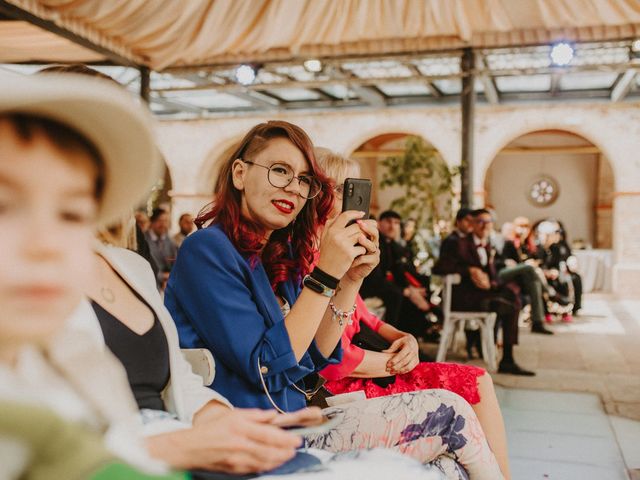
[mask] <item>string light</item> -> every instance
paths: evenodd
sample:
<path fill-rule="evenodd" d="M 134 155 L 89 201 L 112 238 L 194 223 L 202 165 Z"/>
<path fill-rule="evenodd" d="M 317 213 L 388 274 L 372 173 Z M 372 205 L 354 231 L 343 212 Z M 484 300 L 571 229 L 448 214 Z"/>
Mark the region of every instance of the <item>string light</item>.
<path fill-rule="evenodd" d="M 304 62 L 303 65 L 306 70 L 310 72 L 317 73 L 321 71 L 322 69 L 322 64 L 320 60 L 316 59 L 309 59 Z"/>
<path fill-rule="evenodd" d="M 248 65 L 245 64 L 238 66 L 235 73 L 235 77 L 237 82 L 243 85 L 250 85 L 255 81 L 256 77 L 256 71 L 253 66 Z"/>
<path fill-rule="evenodd" d="M 569 43 L 561 42 L 554 45 L 551 50 L 550 57 L 553 64 L 557 66 L 566 66 L 571 62 L 574 57 L 574 49 Z"/>

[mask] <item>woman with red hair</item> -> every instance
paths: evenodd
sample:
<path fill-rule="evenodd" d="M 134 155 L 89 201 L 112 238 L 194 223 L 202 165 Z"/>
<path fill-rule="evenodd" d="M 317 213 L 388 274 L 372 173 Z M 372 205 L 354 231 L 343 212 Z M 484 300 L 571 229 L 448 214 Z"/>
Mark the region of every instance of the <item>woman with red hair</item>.
<path fill-rule="evenodd" d="M 218 364 L 212 388 L 240 407 L 274 408 L 282 413 L 297 410 L 306 406 L 303 378 L 341 360 L 341 335 L 353 315 L 355 300 L 362 281 L 379 262 L 377 227 L 372 220 L 362 220 L 362 212 L 347 211 L 326 222 L 333 205 L 333 192 L 327 179 L 316 164 L 311 141 L 302 129 L 283 121 L 272 121 L 255 126 L 222 166 L 216 185 L 213 207 L 195 221 L 206 226 L 185 239 L 168 282 L 164 300 L 177 325 L 182 347 L 209 348 Z M 327 433 L 307 436 L 307 445 L 335 452 L 376 447 L 390 447 L 427 463 L 446 453 L 464 466 L 471 479 L 498 479 L 502 477 L 472 408 L 461 397 L 440 389 L 354 402 L 340 408 L 344 421 Z M 449 465 L 450 478 L 465 478 L 455 468 Z M 314 252 L 319 243 L 318 261 L 313 268 Z M 316 236 L 322 226 L 322 242 Z"/>

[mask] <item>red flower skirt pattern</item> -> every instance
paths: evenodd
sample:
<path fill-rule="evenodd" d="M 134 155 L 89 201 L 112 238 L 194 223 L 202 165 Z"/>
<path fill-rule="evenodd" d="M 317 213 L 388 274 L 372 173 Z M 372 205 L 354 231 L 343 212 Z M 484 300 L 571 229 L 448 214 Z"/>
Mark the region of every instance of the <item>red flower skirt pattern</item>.
<path fill-rule="evenodd" d="M 327 381 L 325 386 L 332 394 L 340 394 L 363 390 L 367 398 L 373 398 L 400 393 L 429 389 L 443 389 L 456 393 L 473 405 L 479 403 L 480 399 L 478 388 L 477 378 L 485 374 L 485 370 L 476 366 L 448 363 L 420 362 L 412 371 L 405 374 L 397 375 L 394 383 L 384 388 L 377 385 L 370 379 L 347 377 L 339 380 Z"/>

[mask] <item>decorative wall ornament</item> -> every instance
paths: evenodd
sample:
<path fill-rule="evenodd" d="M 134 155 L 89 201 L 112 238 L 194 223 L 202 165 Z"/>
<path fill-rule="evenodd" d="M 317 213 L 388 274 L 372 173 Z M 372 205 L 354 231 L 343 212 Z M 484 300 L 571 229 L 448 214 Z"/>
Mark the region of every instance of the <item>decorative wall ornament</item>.
<path fill-rule="evenodd" d="M 558 197 L 559 191 L 559 187 L 557 181 L 550 177 L 545 175 L 542 175 L 538 177 L 531 183 L 526 195 L 529 202 L 538 207 L 545 207 L 554 203 Z"/>

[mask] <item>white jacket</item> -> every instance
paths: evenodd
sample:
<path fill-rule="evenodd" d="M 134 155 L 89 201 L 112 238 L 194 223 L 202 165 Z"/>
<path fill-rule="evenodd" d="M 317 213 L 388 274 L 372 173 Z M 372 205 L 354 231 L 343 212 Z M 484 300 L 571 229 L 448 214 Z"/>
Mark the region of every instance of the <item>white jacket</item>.
<path fill-rule="evenodd" d="M 168 342 L 170 366 L 170 380 L 162 395 L 166 409 L 187 426 L 191 424 L 194 414 L 207 403 L 213 399 L 232 407 L 230 403 L 220 394 L 204 386 L 201 377 L 193 373 L 190 364 L 185 360 L 180 351 L 177 329 L 157 290 L 154 275 L 148 262 L 136 253 L 125 249 L 99 244 L 95 244 L 95 250 L 127 283 L 135 291 L 146 301 L 156 314 L 163 328 Z M 97 317 L 89 301 L 85 300 L 67 324 L 69 328 L 88 332 L 106 349 L 104 337 Z M 147 434 L 158 433 L 157 429 L 145 429 Z"/>

